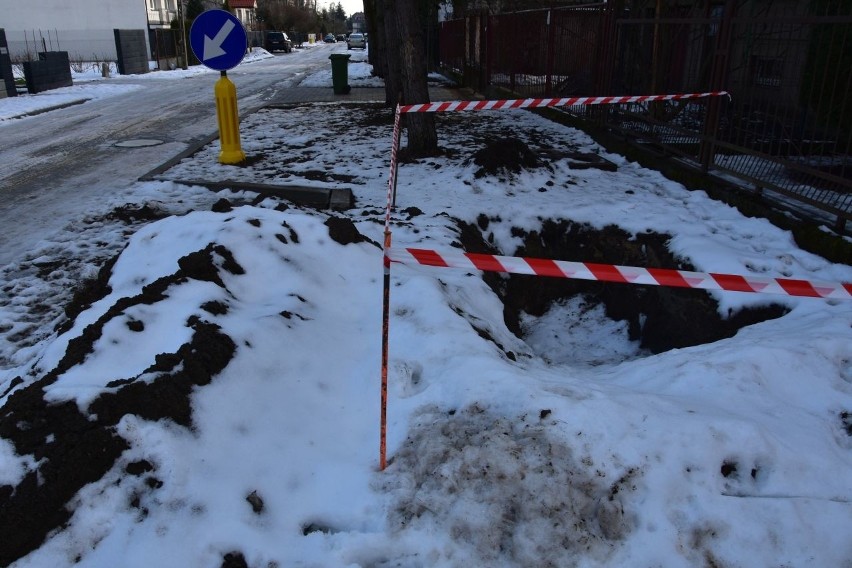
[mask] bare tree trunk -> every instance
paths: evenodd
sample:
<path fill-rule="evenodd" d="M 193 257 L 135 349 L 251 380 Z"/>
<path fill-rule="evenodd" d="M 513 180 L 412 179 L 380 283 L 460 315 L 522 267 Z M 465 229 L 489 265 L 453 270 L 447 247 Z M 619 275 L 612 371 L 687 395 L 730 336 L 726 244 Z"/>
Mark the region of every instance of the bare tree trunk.
<path fill-rule="evenodd" d="M 395 45 L 396 49 L 388 50 L 389 69 L 392 58 L 391 52 L 396 51 L 399 63 L 399 85 L 401 85 L 402 99 L 404 104 L 430 103 L 428 88 L 425 40 L 423 23 L 419 9 L 422 2 L 418 0 L 386 0 L 386 4 L 395 4 L 395 19 L 386 18 L 387 38 L 395 34 L 397 40 L 395 44 L 389 42 L 389 47 Z M 438 148 L 434 115 L 430 113 L 416 113 L 406 115 L 406 125 L 408 136 L 408 151 L 410 156 L 415 157 L 437 154 Z M 387 26 L 390 21 L 395 21 L 397 26 Z"/>
<path fill-rule="evenodd" d="M 384 79 L 387 105 L 394 108 L 398 103 L 406 104 L 429 103 L 425 35 L 424 30 L 430 0 L 364 0 L 365 12 L 368 16 L 370 44 L 370 61 L 376 74 Z M 408 139 L 407 154 L 413 157 L 434 155 L 438 150 L 434 116 L 430 112 L 404 115 L 402 126 L 407 129 Z M 369 17 L 371 10 L 374 16 Z"/>
<path fill-rule="evenodd" d="M 365 14 L 369 41 L 368 58 L 368 62 L 373 66 L 373 72 L 376 76 L 384 78 L 387 74 L 386 45 L 384 33 L 382 0 L 363 0 Z"/>
<path fill-rule="evenodd" d="M 382 38 L 386 46 L 385 52 L 386 74 L 384 78 L 386 95 L 386 104 L 394 108 L 400 100 L 402 92 L 402 82 L 401 61 L 399 47 L 400 40 L 397 19 L 397 0 L 382 0 L 382 6 L 384 31 Z"/>

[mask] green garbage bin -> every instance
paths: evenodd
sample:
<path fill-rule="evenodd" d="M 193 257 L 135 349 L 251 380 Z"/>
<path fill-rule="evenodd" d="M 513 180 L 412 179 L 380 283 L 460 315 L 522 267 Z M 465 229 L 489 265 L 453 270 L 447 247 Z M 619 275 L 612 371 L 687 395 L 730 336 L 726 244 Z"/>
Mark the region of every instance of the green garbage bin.
<path fill-rule="evenodd" d="M 329 56 L 332 67 L 332 79 L 334 94 L 348 94 L 352 88 L 348 84 L 348 61 L 351 54 L 342 54 L 334 53 Z"/>

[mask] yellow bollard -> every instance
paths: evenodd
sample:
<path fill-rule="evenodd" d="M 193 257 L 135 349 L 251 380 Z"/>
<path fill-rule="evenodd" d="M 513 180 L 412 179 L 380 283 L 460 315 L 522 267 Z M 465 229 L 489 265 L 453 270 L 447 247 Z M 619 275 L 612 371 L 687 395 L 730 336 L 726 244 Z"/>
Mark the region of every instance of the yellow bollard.
<path fill-rule="evenodd" d="M 220 137 L 221 150 L 218 161 L 223 164 L 237 164 L 245 160 L 246 157 L 240 146 L 239 121 L 235 85 L 227 77 L 226 72 L 222 70 L 220 79 L 216 83 L 214 88 Z"/>

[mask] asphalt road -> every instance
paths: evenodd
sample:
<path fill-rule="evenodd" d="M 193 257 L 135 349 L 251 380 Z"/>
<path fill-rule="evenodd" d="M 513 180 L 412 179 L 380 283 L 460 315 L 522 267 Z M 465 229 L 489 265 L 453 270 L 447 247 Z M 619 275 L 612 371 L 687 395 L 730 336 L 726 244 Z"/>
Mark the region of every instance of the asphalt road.
<path fill-rule="evenodd" d="M 143 87 L 123 94 L 91 101 L 0 126 L 0 266 L 13 262 L 26 253 L 38 240 L 83 214 L 106 195 L 113 195 L 134 182 L 141 176 L 217 130 L 213 88 L 219 74 L 210 73 L 182 79 L 157 79 L 149 76 L 134 80 Z M 328 56 L 333 46 L 320 46 L 243 65 L 227 73 L 237 88 L 239 110 L 242 115 L 276 98 L 280 90 L 292 87 L 307 75 L 329 65 Z M 123 148 L 114 144 L 135 139 L 155 139 L 164 141 L 159 146 Z M 114 82 L 133 83 L 134 77 L 118 77 Z"/>

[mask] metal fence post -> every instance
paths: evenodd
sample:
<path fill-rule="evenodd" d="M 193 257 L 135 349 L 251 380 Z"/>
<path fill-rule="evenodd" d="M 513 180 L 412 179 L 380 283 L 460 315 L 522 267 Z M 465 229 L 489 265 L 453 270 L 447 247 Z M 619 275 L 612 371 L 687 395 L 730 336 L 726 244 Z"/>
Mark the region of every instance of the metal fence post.
<path fill-rule="evenodd" d="M 477 40 L 478 52 L 477 58 L 478 70 L 478 76 L 479 86 L 477 90 L 482 93 L 486 92 L 488 87 L 490 78 L 488 74 L 487 66 L 488 52 L 487 40 L 488 16 L 487 12 L 483 10 L 479 15 L 478 20 Z"/>
<path fill-rule="evenodd" d="M 490 85 L 491 81 L 493 59 L 496 48 L 493 42 L 494 34 L 494 16 L 486 16 L 484 45 L 485 59 L 485 82 L 486 86 Z"/>
<path fill-rule="evenodd" d="M 617 0 L 602 8 L 599 13 L 599 27 L 597 53 L 593 84 L 596 93 L 608 94 L 612 92 L 612 80 L 615 69 L 618 38 L 617 15 L 621 13 L 623 1 Z M 591 115 L 599 126 L 605 126 L 608 114 L 607 105 L 602 105 L 598 108 L 589 108 L 586 113 Z"/>
<path fill-rule="evenodd" d="M 545 96 L 550 97 L 553 92 L 553 83 L 552 78 L 554 66 L 555 51 L 554 14 L 553 8 L 547 11 L 547 18 L 546 22 L 547 28 L 547 52 L 546 67 Z"/>
<path fill-rule="evenodd" d="M 718 29 L 708 88 L 710 92 L 726 90 L 729 67 L 729 57 L 731 48 L 733 19 L 736 8 L 736 0 L 726 0 L 721 21 Z M 699 159 L 702 171 L 707 172 L 715 161 L 715 143 L 720 122 L 720 110 L 722 102 L 719 97 L 712 97 L 708 104 L 701 141 L 699 148 Z"/>

